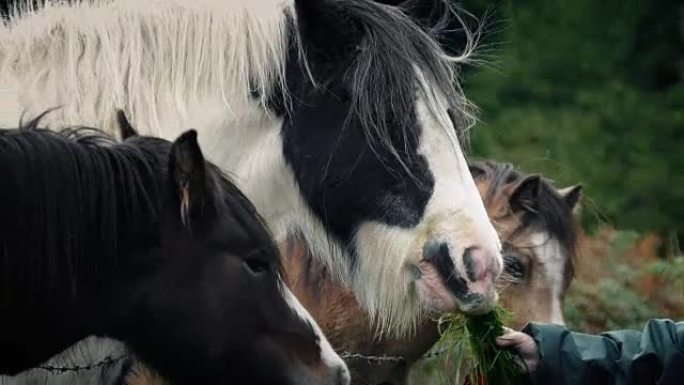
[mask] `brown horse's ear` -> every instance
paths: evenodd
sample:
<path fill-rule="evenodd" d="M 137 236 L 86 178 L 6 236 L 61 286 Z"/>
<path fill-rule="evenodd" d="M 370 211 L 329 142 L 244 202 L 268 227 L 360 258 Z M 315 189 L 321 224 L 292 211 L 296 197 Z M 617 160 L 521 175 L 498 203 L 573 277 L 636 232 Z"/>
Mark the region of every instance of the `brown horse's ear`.
<path fill-rule="evenodd" d="M 125 140 L 131 137 L 134 137 L 139 135 L 135 128 L 131 125 L 124 111 L 119 109 L 116 113 L 121 139 Z"/>
<path fill-rule="evenodd" d="M 538 205 L 542 181 L 540 175 L 530 175 L 521 181 L 515 188 L 511 194 L 509 200 L 509 204 L 512 210 L 515 212 L 522 210 L 533 212 L 538 212 Z"/>
<path fill-rule="evenodd" d="M 567 206 L 571 208 L 574 212 L 578 207 L 577 207 L 582 195 L 582 184 L 571 186 L 557 190 L 558 193 Z"/>
<path fill-rule="evenodd" d="M 197 219 L 204 212 L 204 207 L 210 198 L 207 181 L 207 172 L 204 158 L 197 141 L 197 131 L 189 130 L 178 137 L 172 144 L 169 157 L 169 175 L 172 187 L 177 195 L 181 222 L 186 227 L 191 228 L 191 222 Z"/>

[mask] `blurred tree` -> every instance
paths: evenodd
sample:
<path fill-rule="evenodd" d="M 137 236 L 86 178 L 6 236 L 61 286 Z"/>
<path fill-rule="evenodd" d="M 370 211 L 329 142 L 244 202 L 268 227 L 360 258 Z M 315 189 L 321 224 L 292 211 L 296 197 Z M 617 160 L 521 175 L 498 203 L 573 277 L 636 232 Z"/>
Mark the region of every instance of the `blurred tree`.
<path fill-rule="evenodd" d="M 599 220 L 607 220 L 618 226 L 642 230 L 684 231 L 684 5 L 681 0 L 637 1 L 609 0 L 530 0 L 490 2 L 482 0 L 464 0 L 463 8 L 480 16 L 492 10 L 487 36 L 483 43 L 486 64 L 466 70 L 463 83 L 467 94 L 481 110 L 481 122 L 472 132 L 472 155 L 512 162 L 527 170 L 541 172 L 563 185 L 581 182 L 586 186 L 585 212 L 597 214 L 584 216 L 589 227 Z"/>

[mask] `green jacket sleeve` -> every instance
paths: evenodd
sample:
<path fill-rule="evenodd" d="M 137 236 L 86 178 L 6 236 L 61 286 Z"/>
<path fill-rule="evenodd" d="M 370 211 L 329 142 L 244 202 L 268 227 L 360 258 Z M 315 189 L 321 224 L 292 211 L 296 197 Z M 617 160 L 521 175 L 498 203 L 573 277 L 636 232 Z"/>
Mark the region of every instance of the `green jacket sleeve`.
<path fill-rule="evenodd" d="M 529 324 L 523 331 L 534 338 L 540 351 L 541 361 L 531 380 L 537 385 L 587 385 L 591 384 L 610 385 L 684 385 L 684 322 L 675 323 L 669 320 L 652 320 L 647 323 L 642 331 L 625 330 L 608 332 L 598 335 L 591 335 L 571 332 L 562 326 L 550 324 Z"/>

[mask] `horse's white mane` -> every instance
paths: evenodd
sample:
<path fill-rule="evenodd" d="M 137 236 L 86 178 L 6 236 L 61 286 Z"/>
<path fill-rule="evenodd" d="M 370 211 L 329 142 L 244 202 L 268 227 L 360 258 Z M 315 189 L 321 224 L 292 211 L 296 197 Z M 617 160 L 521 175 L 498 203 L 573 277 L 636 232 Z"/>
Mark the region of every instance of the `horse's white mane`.
<path fill-rule="evenodd" d="M 240 1 L 220 0 L 182 0 L 160 1 L 138 0 L 80 0 L 67 6 L 48 2 L 35 7 L 28 1 L 16 9 L 0 30 L 0 74 L 40 74 L 38 79 L 22 79 L 21 84 L 35 85 L 24 102 L 40 101 L 41 105 L 32 107 L 28 113 L 32 114 L 49 107 L 63 107 L 55 113 L 63 121 L 76 116 L 79 124 L 91 124 L 109 129 L 114 123 L 115 111 L 121 108 L 147 133 L 160 134 L 160 111 L 175 109 L 183 116 L 188 105 L 198 102 L 205 95 L 222 95 L 226 106 L 230 110 L 257 97 L 264 103 L 274 85 L 283 85 L 288 40 L 286 14 L 293 14 L 292 3 L 281 0 Z M 79 102 L 82 100 L 97 100 L 97 104 Z"/>

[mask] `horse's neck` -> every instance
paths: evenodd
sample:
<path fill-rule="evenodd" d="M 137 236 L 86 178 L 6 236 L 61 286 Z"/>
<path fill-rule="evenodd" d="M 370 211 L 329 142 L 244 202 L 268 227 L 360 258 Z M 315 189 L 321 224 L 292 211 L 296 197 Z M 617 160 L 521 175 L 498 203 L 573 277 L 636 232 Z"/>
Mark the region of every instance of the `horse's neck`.
<path fill-rule="evenodd" d="M 202 149 L 208 160 L 225 170 L 240 189 L 250 200 L 264 219 L 277 239 L 284 239 L 288 231 L 305 217 L 306 208 L 301 200 L 291 168 L 286 163 L 284 158 L 281 131 L 282 120 L 269 115 L 257 102 L 243 103 L 237 108 L 230 110 L 217 98 L 187 110 L 189 114 L 183 122 L 182 129 L 193 128 L 198 129 L 198 138 Z"/>
<path fill-rule="evenodd" d="M 25 16 L 10 27 L 0 28 L 0 126 L 15 126 L 22 115 L 28 117 L 37 115 L 49 108 L 60 107 L 43 120 L 53 128 L 72 125 L 91 125 L 117 136 L 116 109 L 123 109 L 139 132 L 172 140 L 189 128 L 197 128 L 202 149 L 209 159 L 231 174 L 278 236 L 292 221 L 293 214 L 300 206 L 293 178 L 283 159 L 279 128 L 281 122 L 268 116 L 261 101 L 251 97 L 250 89 L 266 96 L 272 86 L 283 80 L 284 63 L 288 42 L 288 24 L 286 14 L 292 7 L 292 0 L 229 1 L 183 0 L 156 3 L 149 8 L 142 2 L 120 0 L 114 7 L 105 2 L 49 8 L 34 16 Z"/>

